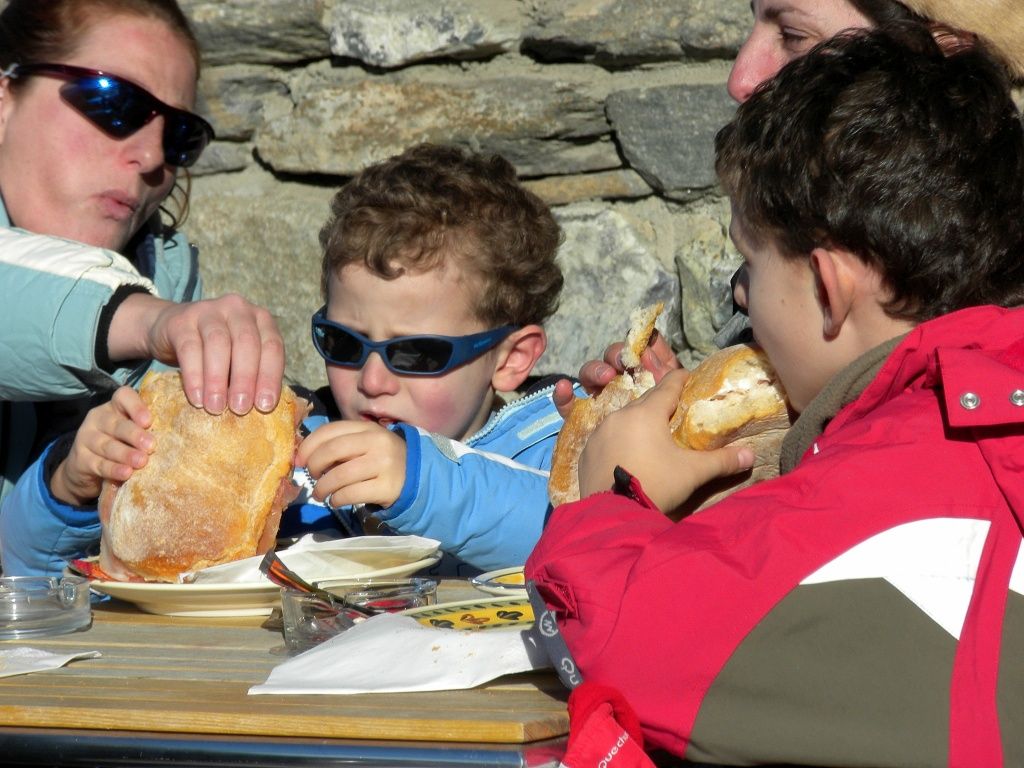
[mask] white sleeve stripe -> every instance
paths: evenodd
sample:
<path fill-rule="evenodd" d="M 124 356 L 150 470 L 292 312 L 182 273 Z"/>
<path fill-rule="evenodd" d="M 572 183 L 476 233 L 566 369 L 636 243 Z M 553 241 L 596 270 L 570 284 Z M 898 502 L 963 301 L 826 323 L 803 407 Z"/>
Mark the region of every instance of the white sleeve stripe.
<path fill-rule="evenodd" d="M 898 525 L 858 544 L 803 580 L 802 585 L 869 578 L 881 578 L 886 580 L 953 636 L 959 638 L 973 592 L 975 579 L 990 525 L 985 519 L 931 518 Z"/>
<path fill-rule="evenodd" d="M 497 463 L 547 478 L 551 474 L 547 471 L 528 466 L 500 454 L 483 451 L 472 448 L 463 443 L 430 432 L 419 427 L 414 427 L 420 434 L 432 440 L 441 452 L 457 460 L 466 455 L 477 455 Z M 439 441 L 444 441 L 442 445 Z"/>
<path fill-rule="evenodd" d="M 1011 576 L 1009 588 L 1013 591 L 1024 596 L 1024 542 L 1022 542 Z"/>
<path fill-rule="evenodd" d="M 126 284 L 141 286 L 154 293 L 153 284 L 139 273 L 126 258 L 115 252 L 63 239 L 29 233 L 19 230 L 0 228 L 0 264 L 73 280 L 85 280 L 102 285 L 112 290 Z"/>

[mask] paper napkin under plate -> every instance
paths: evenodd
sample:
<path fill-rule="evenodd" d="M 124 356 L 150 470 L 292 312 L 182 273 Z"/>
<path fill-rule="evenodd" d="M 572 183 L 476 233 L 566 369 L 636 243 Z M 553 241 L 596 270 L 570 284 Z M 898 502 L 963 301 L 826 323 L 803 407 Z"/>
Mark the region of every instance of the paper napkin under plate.
<path fill-rule="evenodd" d="M 394 536 L 368 536 L 318 541 L 314 534 L 308 534 L 289 547 L 277 552 L 286 565 L 308 582 L 349 577 L 417 562 L 429 558 L 437 552 L 440 542 L 432 539 L 412 535 Z M 193 574 L 182 574 L 181 580 L 193 583 L 234 583 L 265 582 L 266 578 L 259 570 L 263 555 L 248 558 L 204 569 Z"/>

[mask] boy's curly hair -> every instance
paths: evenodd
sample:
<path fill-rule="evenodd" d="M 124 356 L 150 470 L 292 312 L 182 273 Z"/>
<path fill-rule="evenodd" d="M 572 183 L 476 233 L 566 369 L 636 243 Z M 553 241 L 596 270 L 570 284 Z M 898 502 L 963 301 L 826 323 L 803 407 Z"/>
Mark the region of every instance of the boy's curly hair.
<path fill-rule="evenodd" d="M 771 238 L 789 258 L 805 258 L 817 246 L 844 247 L 878 270 L 892 296 L 885 308 L 890 316 L 919 322 L 972 305 L 1018 306 L 1024 299 L 1024 134 L 1004 67 L 980 44 L 944 54 L 927 28 L 915 23 L 899 23 L 868 31 L 850 32 L 820 45 L 760 87 L 716 138 L 716 170 L 739 213 L 757 234 Z"/>
<path fill-rule="evenodd" d="M 475 303 L 478 316 L 490 326 L 540 324 L 556 310 L 564 278 L 555 259 L 562 233 L 546 203 L 522 187 L 510 162 L 498 155 L 485 156 L 450 145 L 419 144 L 390 159 L 367 167 L 342 187 L 331 201 L 331 215 L 319 234 L 323 253 L 321 288 L 326 299 L 329 277 L 350 264 L 360 264 L 383 279 L 434 269 L 452 259 L 473 278 L 480 291 Z"/>

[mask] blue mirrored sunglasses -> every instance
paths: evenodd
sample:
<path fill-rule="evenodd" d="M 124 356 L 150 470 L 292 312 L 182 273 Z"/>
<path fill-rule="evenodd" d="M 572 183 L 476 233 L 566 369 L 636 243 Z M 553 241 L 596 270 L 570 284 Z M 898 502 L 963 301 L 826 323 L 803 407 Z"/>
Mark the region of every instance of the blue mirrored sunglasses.
<path fill-rule="evenodd" d="M 164 161 L 171 166 L 188 167 L 195 163 L 206 146 L 214 137 L 213 127 L 200 116 L 171 106 L 161 101 L 143 88 L 120 77 L 97 70 L 63 64 L 35 63 L 31 64 L 14 64 L 1 72 L 0 76 L 15 78 L 30 75 L 41 75 L 57 77 L 69 81 L 59 90 L 65 102 L 110 136 L 124 138 L 138 131 L 158 115 L 164 117 L 163 143 Z"/>
<path fill-rule="evenodd" d="M 329 363 L 340 367 L 358 369 L 364 365 L 371 352 L 377 352 L 389 370 L 399 375 L 438 376 L 475 359 L 503 341 L 517 327 L 508 325 L 479 333 L 455 337 L 434 335 L 406 336 L 375 342 L 350 328 L 326 319 L 326 306 L 314 313 L 312 320 L 312 339 L 318 353 Z"/>

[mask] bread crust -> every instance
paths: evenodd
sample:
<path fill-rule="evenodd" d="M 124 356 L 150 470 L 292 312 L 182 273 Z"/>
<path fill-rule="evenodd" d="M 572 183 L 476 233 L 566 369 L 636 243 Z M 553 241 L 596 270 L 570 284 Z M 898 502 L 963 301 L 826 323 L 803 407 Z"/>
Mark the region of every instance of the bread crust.
<path fill-rule="evenodd" d="M 656 304 L 645 307 L 639 307 L 632 310 L 630 316 L 630 325 L 621 355 L 621 359 L 624 369 L 629 372 L 641 370 L 641 355 L 649 344 L 655 330 L 655 323 L 665 307 L 663 302 L 657 302 Z"/>
<path fill-rule="evenodd" d="M 596 396 L 589 398 L 577 398 L 556 439 L 548 483 L 549 498 L 553 507 L 579 499 L 578 468 L 579 458 L 590 436 L 607 414 L 619 409 L 637 398 L 654 384 L 653 378 L 648 371 L 635 377 L 631 375 L 618 375 Z"/>
<path fill-rule="evenodd" d="M 673 438 L 681 447 L 697 450 L 710 450 L 732 444 L 747 445 L 755 451 L 755 464 L 750 472 L 713 482 L 698 490 L 682 509 L 671 511 L 675 518 L 700 509 L 751 483 L 777 475 L 781 443 L 791 424 L 791 413 L 778 377 L 763 351 L 755 345 L 739 344 L 713 353 L 692 371 L 681 392 L 679 404 L 670 422 Z M 634 400 L 655 384 L 649 372 L 628 368 L 595 397 L 576 400 L 556 441 L 549 480 L 549 499 L 554 506 L 579 499 L 578 474 L 579 457 L 590 435 L 607 414 Z M 630 333 L 633 360 L 639 365 L 639 357 L 653 328 L 653 321 L 648 314 L 634 312 L 632 318 L 639 334 Z"/>
<path fill-rule="evenodd" d="M 101 547 L 101 568 L 121 578 L 135 576 L 151 581 L 177 581 L 178 574 L 259 554 L 273 545 L 290 478 L 297 437 L 296 424 L 301 416 L 294 392 L 285 386 L 275 411 L 265 414 L 254 409 L 242 417 L 228 410 L 215 416 L 187 402 L 178 372 L 148 373 L 139 390 L 152 415 L 156 446 L 146 465 L 121 486 L 106 488 L 100 505 L 104 531 Z"/>
<path fill-rule="evenodd" d="M 654 385 L 652 374 L 641 368 L 640 358 L 655 330 L 655 324 L 664 307 L 663 301 L 652 305 L 634 308 L 630 314 L 630 324 L 621 354 L 624 371 L 607 384 L 595 397 L 576 399 L 556 439 L 549 476 L 549 498 L 553 506 L 577 500 L 579 496 L 578 483 L 578 460 L 589 436 L 608 413 L 619 409 Z"/>

